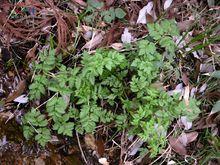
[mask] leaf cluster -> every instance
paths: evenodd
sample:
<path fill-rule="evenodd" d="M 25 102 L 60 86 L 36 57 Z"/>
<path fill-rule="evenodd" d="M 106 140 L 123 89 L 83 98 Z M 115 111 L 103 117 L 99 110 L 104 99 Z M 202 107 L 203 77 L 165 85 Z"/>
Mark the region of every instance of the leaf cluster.
<path fill-rule="evenodd" d="M 73 68 L 62 65 L 60 60 L 52 60 L 57 58 L 53 53 L 53 58 L 46 54 L 41 54 L 40 61 L 36 66 L 37 72 L 33 82 L 30 86 L 30 97 L 35 100 L 39 98 L 47 93 L 54 94 L 47 102 L 45 109 L 42 113 L 46 114 L 51 121 L 44 125 L 35 124 L 37 117 L 41 115 L 40 111 L 32 110 L 24 116 L 24 134 L 28 134 L 25 129 L 34 127 L 36 129 L 45 129 L 50 126 L 59 134 L 67 136 L 72 136 L 72 131 L 75 130 L 80 133 L 94 133 L 97 126 L 104 125 L 111 123 L 119 130 L 126 129 L 129 134 L 138 136 L 147 142 L 152 156 L 155 156 L 166 145 L 166 136 L 169 126 L 174 119 L 182 116 L 187 116 L 189 120 L 193 121 L 198 116 L 199 112 L 198 103 L 194 100 L 190 101 L 188 106 L 184 102 L 179 100 L 177 96 L 169 96 L 166 92 L 158 88 L 152 86 L 158 80 L 159 74 L 164 65 L 164 58 L 161 52 L 161 48 L 165 48 L 168 52 L 175 52 L 176 46 L 172 39 L 173 35 L 178 35 L 178 31 L 176 26 L 173 21 L 164 20 L 158 23 L 148 25 L 151 39 L 147 39 L 139 41 L 136 46 L 136 50 L 128 52 L 120 53 L 116 51 L 100 49 L 96 50 L 95 54 L 91 55 L 84 51 L 80 64 L 75 64 Z M 45 58 L 51 58 L 51 61 L 45 62 Z M 168 41 L 163 41 L 166 36 Z M 28 139 L 31 135 L 25 135 Z"/>
<path fill-rule="evenodd" d="M 89 0 L 87 1 L 88 5 L 86 11 L 86 17 L 85 15 L 84 19 L 86 22 L 91 24 L 95 22 L 97 18 L 101 17 L 101 19 L 107 23 L 111 23 L 113 21 L 117 18 L 118 19 L 123 19 L 126 15 L 125 11 L 123 9 L 119 8 L 115 8 L 111 7 L 107 10 L 103 10 L 104 4 L 103 2 L 96 2 Z"/>

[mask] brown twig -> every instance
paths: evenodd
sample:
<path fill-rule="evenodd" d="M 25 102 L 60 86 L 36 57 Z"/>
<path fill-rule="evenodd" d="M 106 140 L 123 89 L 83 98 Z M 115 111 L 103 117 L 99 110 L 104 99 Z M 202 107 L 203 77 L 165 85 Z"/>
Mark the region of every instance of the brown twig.
<path fill-rule="evenodd" d="M 88 163 L 85 156 L 81 146 L 81 143 L 80 142 L 78 133 L 76 131 L 76 135 L 79 148 L 81 152 L 82 157 L 85 163 L 88 164 Z"/>

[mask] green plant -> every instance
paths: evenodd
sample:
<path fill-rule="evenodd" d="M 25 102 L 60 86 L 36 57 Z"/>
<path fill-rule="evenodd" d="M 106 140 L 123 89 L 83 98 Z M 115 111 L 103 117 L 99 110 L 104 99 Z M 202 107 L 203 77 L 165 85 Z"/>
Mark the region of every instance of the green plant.
<path fill-rule="evenodd" d="M 137 135 L 148 143 L 149 149 L 151 156 L 155 156 L 166 145 L 166 136 L 169 126 L 174 119 L 183 115 L 192 121 L 198 116 L 199 112 L 195 99 L 187 105 L 175 96 L 169 96 L 164 90 L 153 87 L 153 83 L 158 80 L 158 76 L 167 59 L 160 54 L 165 50 L 174 53 L 177 47 L 172 40 L 172 36 L 178 34 L 177 28 L 173 21 L 164 20 L 158 23 L 148 25 L 151 39 L 138 42 L 136 46 L 137 50 L 121 53 L 111 50 L 98 49 L 94 55 L 90 55 L 86 52 L 84 52 L 79 65 L 74 64 L 73 68 L 67 67 L 61 64 L 60 60 L 52 60 L 46 63 L 43 59 L 47 58 L 56 59 L 54 53 L 50 53 L 52 49 L 46 54 L 40 54 L 40 61 L 36 66 L 36 74 L 33 82 L 30 86 L 30 97 L 33 99 L 39 99 L 42 95 L 47 96 L 46 94 L 55 95 L 47 101 L 44 113 L 51 119 L 50 124 L 42 126 L 31 124 L 36 127 L 41 127 L 45 129 L 50 126 L 59 134 L 71 136 L 74 129 L 80 133 L 94 133 L 96 129 L 97 125 L 112 123 L 119 130 L 127 130 L 129 134 Z M 24 120 L 24 133 L 27 134 L 26 127 L 30 128 L 30 117 L 27 117 L 32 111 L 25 115 Z M 169 38 L 170 42 L 161 41 L 164 37 Z M 172 29 L 166 27 L 163 31 L 162 27 L 170 25 Z M 40 88 L 36 87 L 35 83 L 40 84 Z M 46 55 L 53 54 L 54 58 Z M 34 113 L 38 112 L 39 116 L 39 110 L 35 110 Z M 43 76 L 42 80 L 38 78 Z"/>
<path fill-rule="evenodd" d="M 93 23 L 97 18 L 101 16 L 101 17 L 105 22 L 110 23 L 116 19 L 116 18 L 121 19 L 125 17 L 126 15 L 126 14 L 123 9 L 119 8 L 115 8 L 111 7 L 107 10 L 103 10 L 104 4 L 103 2 L 96 2 L 89 0 L 87 1 L 88 5 L 88 6 L 86 10 L 86 14 L 85 18 L 84 18 L 87 23 Z"/>
<path fill-rule="evenodd" d="M 40 145 L 45 146 L 45 145 L 51 138 L 50 130 L 47 128 L 48 122 L 45 117 L 45 115 L 41 114 L 40 111 L 39 111 L 35 109 L 31 109 L 31 111 L 25 114 L 24 118 L 22 120 L 24 125 L 23 128 L 23 132 L 26 139 L 30 139 L 33 136 L 35 136 L 35 139 Z"/>

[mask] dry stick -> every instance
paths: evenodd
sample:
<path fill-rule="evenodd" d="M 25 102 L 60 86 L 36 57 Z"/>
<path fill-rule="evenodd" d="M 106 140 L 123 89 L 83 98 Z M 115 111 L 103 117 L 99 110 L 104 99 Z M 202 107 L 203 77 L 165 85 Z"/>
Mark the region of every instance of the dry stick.
<path fill-rule="evenodd" d="M 14 114 L 17 112 L 19 107 L 21 103 L 18 103 L 16 110 L 15 109 L 14 113 L 11 114 L 6 121 L 5 123 L 6 125 L 8 121 L 13 118 Z"/>
<path fill-rule="evenodd" d="M 163 153 L 155 160 L 151 163 L 149 164 L 152 165 L 155 163 L 167 153 L 171 148 L 170 144 L 165 151 L 163 152 L 165 153 Z"/>
<path fill-rule="evenodd" d="M 76 135 L 79 148 L 81 152 L 82 157 L 86 164 L 88 164 L 88 163 L 82 149 L 79 138 L 78 133 L 76 131 Z"/>
<path fill-rule="evenodd" d="M 121 138 L 121 148 L 120 159 L 120 163 L 118 164 L 123 165 L 123 161 L 124 149 L 124 139 L 125 131 L 123 130 Z"/>

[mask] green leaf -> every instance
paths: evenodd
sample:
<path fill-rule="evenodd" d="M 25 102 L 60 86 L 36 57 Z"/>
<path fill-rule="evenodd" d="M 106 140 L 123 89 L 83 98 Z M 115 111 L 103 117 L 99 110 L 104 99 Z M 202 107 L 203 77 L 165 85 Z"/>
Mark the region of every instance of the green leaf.
<path fill-rule="evenodd" d="M 220 70 L 216 70 L 218 71 L 215 71 L 209 76 L 220 79 Z"/>
<path fill-rule="evenodd" d="M 212 114 L 216 113 L 220 111 L 220 100 L 216 102 L 213 107 L 211 111 Z"/>
<path fill-rule="evenodd" d="M 123 9 L 120 8 L 116 8 L 115 10 L 115 14 L 117 18 L 121 19 L 125 17 L 126 14 Z"/>

